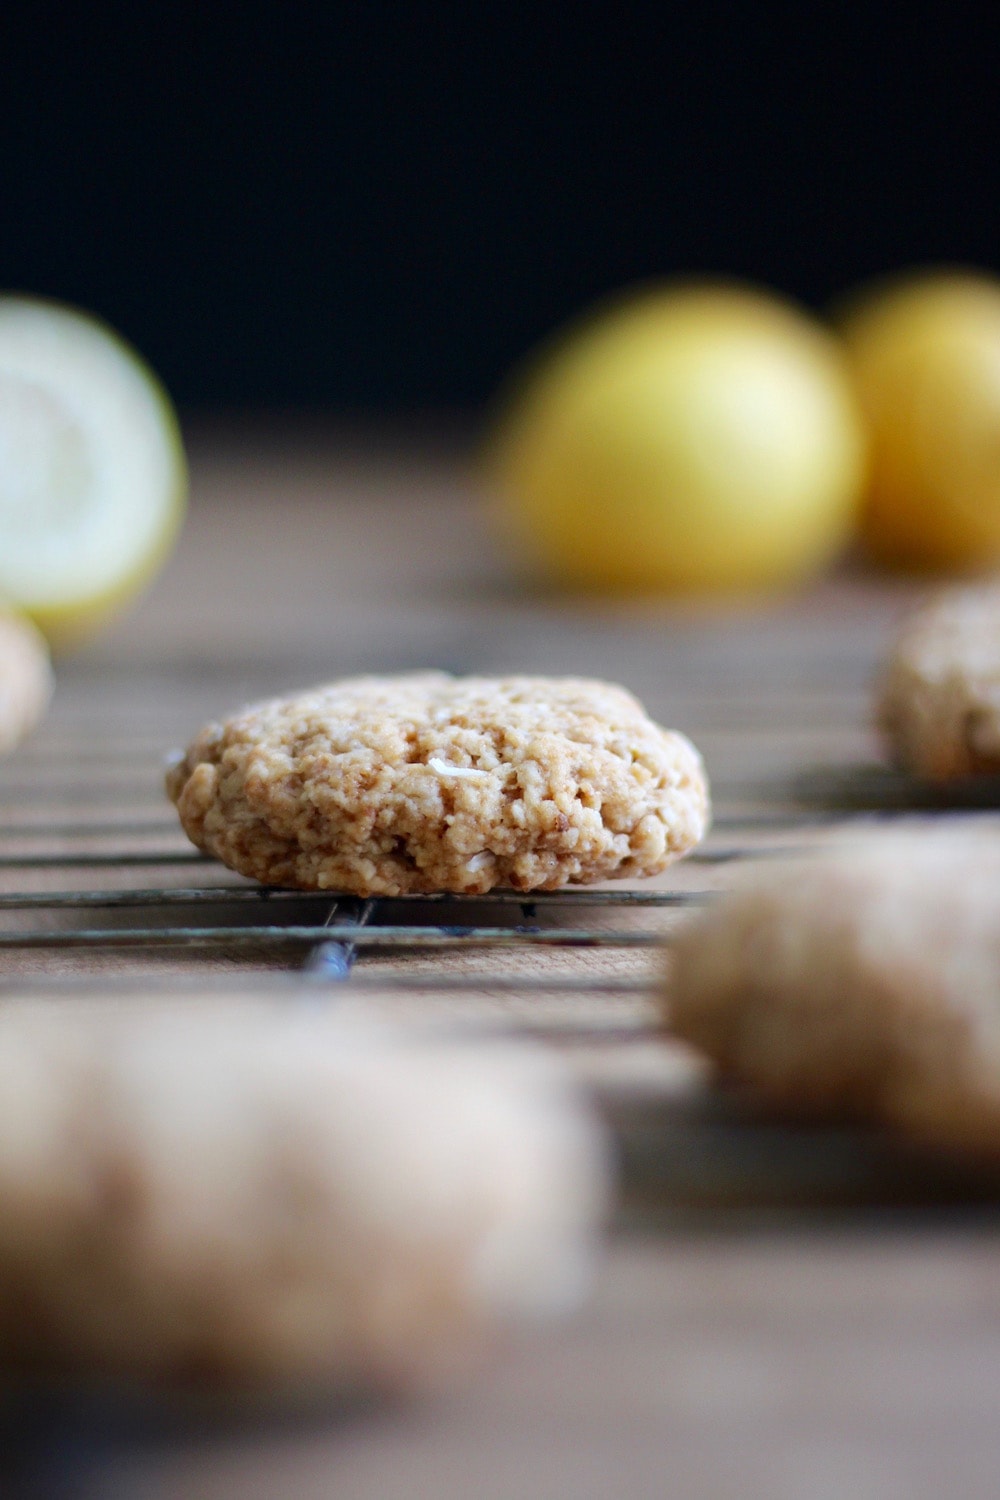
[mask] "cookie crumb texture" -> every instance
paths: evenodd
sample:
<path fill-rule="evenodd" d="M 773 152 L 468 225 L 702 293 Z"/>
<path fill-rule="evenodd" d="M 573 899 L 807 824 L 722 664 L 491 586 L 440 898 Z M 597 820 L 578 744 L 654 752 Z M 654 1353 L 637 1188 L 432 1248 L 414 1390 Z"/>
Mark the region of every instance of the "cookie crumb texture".
<path fill-rule="evenodd" d="M 481 1354 L 499 1327 L 562 1310 L 586 1289 L 607 1196 L 603 1140 L 555 1062 L 530 1047 L 418 1036 L 290 1002 L 193 996 L 171 1002 L 140 996 L 103 1002 L 9 1001 L 0 1014 L 0 1382 L 25 1374 L 188 1390 L 306 1396 L 327 1390 L 405 1390 L 439 1384 Z"/>
<path fill-rule="evenodd" d="M 45 712 L 51 696 L 53 683 L 48 651 L 43 637 L 28 620 L 6 611 L 0 611 L 0 754 L 11 750 L 34 728 Z"/>
<path fill-rule="evenodd" d="M 656 726 L 626 690 L 594 680 L 530 677 L 460 678 L 432 673 L 348 679 L 293 698 L 256 705 L 224 723 L 208 725 L 167 777 L 167 789 L 191 841 L 239 872 L 268 884 L 384 896 L 445 891 L 480 894 L 499 886 L 525 891 L 658 873 L 702 839 L 708 823 L 708 791 L 699 754 L 684 736 Z"/>
<path fill-rule="evenodd" d="M 943 593 L 906 622 L 892 652 L 878 694 L 876 721 L 894 760 L 912 774 L 932 781 L 947 781 L 971 775 L 1000 774 L 1000 588 L 960 588 Z"/>
<path fill-rule="evenodd" d="M 1000 821 L 993 818 L 951 826 L 918 819 L 893 829 L 855 830 L 832 836 L 815 853 L 747 872 L 736 888 L 679 932 L 673 946 L 665 994 L 665 1017 L 670 1030 L 712 1058 L 723 1078 L 744 1087 L 782 1114 L 889 1125 L 934 1144 L 1000 1162 Z"/>

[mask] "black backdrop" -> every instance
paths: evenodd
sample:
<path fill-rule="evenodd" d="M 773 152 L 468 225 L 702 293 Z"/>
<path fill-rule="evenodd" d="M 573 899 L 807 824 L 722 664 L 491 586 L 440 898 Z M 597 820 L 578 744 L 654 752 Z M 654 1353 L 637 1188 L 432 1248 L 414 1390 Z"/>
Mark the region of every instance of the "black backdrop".
<path fill-rule="evenodd" d="M 11 0 L 0 18 L 0 284 L 71 300 L 103 314 L 145 352 L 187 408 L 292 406 L 393 412 L 478 403 L 524 347 L 582 305 L 622 283 L 674 270 L 721 271 L 763 280 L 819 307 L 857 279 L 907 263 L 947 259 L 1000 267 L 1000 49 L 994 25 L 961 5 L 739 4 L 670 0 L 659 4 L 399 3 L 245 3 L 19 4 Z"/>

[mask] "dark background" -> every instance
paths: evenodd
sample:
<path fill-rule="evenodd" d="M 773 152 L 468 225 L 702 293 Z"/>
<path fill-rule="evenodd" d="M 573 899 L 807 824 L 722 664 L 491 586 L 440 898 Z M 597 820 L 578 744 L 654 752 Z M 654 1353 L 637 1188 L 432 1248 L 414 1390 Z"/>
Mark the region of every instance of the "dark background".
<path fill-rule="evenodd" d="M 67 3 L 8 7 L 0 28 L 0 285 L 70 300 L 103 315 L 143 351 L 187 410 L 296 407 L 396 414 L 479 403 L 525 347 L 594 297 L 632 280 L 679 270 L 736 272 L 821 307 L 857 279 L 910 263 L 945 260 L 997 266 L 1000 255 L 1000 54 L 996 31 L 971 8 L 694 3 L 528 5 L 378 3 L 89 6 Z"/>

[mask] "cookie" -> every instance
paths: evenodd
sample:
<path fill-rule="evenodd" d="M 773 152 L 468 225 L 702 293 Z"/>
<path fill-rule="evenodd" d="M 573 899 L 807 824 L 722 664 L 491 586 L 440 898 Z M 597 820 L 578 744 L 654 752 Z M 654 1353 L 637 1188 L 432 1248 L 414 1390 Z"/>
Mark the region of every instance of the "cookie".
<path fill-rule="evenodd" d="M 672 1032 L 709 1055 L 724 1079 L 746 1086 L 767 1105 L 784 1113 L 880 1123 L 906 1130 L 926 1140 L 1000 1159 L 1000 821 L 950 825 L 918 820 L 892 828 L 873 828 L 831 836 L 814 854 L 747 870 L 738 886 L 680 931 L 672 951 L 666 997 L 667 1022 Z"/>
<path fill-rule="evenodd" d="M 27 619 L 11 611 L 0 610 L 0 754 L 12 749 L 33 729 L 44 713 L 52 693 L 52 676 L 47 647 L 42 636 Z"/>
<path fill-rule="evenodd" d="M 27 1375 L 194 1389 L 287 1391 L 409 1389 L 465 1366 L 499 1325 L 559 1309 L 583 1287 L 605 1198 L 604 1157 L 596 1129 L 547 1055 L 514 1044 L 410 1036 L 284 997 L 282 1003 L 154 1000 L 7 1002 L 0 1012 L 0 1383 Z"/>
<path fill-rule="evenodd" d="M 941 782 L 973 774 L 1000 774 L 1000 587 L 955 589 L 941 595 L 907 621 L 894 647 L 878 691 L 877 722 L 892 756 L 902 768 L 920 777 Z"/>
<path fill-rule="evenodd" d="M 168 773 L 167 788 L 191 841 L 239 872 L 268 884 L 384 896 L 445 891 L 480 894 L 500 886 L 524 891 L 657 873 L 701 840 L 708 822 L 708 793 L 700 757 L 686 737 L 656 726 L 623 688 L 591 680 L 533 677 L 461 678 L 431 673 L 348 679 L 297 696 L 253 706 L 223 723 L 208 725 Z"/>

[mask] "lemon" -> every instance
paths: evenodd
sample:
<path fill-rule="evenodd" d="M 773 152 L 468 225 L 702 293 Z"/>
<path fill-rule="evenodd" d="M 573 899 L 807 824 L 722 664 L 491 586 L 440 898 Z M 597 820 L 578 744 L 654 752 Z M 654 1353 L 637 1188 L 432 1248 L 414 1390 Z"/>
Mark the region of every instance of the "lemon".
<path fill-rule="evenodd" d="M 871 552 L 891 564 L 943 569 L 990 563 L 1000 558 L 1000 283 L 984 275 L 938 271 L 918 274 L 885 285 L 858 301 L 845 319 L 843 329 L 872 443 L 871 480 L 862 526 Z"/>
<path fill-rule="evenodd" d="M 845 545 L 854 524 L 863 478 L 864 438 L 841 352 L 835 339 L 813 320 L 777 298 L 733 285 L 673 285 L 636 292 L 570 331 L 543 353 L 509 398 L 489 447 L 486 466 L 504 518 L 527 556 L 551 578 L 587 589 L 649 591 L 723 589 L 783 585 L 820 569 Z"/>
<path fill-rule="evenodd" d="M 177 422 L 166 394 L 136 353 L 95 320 L 70 308 L 26 297 L 0 296 L 0 597 L 26 611 L 56 647 L 71 644 L 92 631 L 144 584 L 167 554 L 182 519 L 187 487 L 185 459 Z"/>

